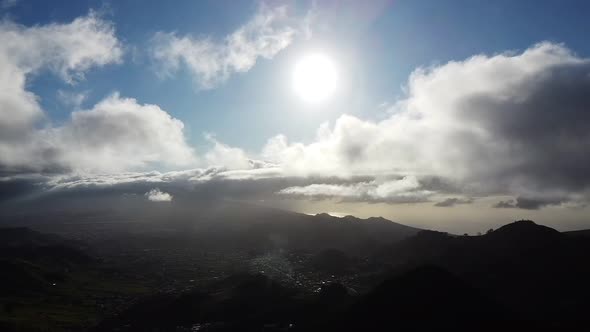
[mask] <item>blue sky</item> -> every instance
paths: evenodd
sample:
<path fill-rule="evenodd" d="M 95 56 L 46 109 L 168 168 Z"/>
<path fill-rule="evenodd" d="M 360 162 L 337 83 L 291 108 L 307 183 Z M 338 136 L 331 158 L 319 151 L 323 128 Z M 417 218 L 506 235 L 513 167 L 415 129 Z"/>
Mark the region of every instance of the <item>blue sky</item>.
<path fill-rule="evenodd" d="M 368 119 L 382 119 L 384 110 L 377 106 L 384 102 L 394 102 L 410 74 L 416 67 L 464 59 L 479 53 L 492 54 L 508 50 L 523 50 L 535 43 L 546 40 L 564 44 L 583 56 L 590 52 L 585 31 L 590 31 L 590 21 L 586 19 L 590 9 L 588 1 L 380 1 L 364 4 L 354 1 L 317 1 L 318 22 L 326 25 L 314 31 L 311 39 L 300 38 L 271 60 L 262 59 L 248 72 L 235 75 L 214 90 L 198 91 L 187 71 L 178 72 L 173 78 L 161 79 L 156 76 L 145 50 L 153 34 L 161 30 L 220 39 L 248 21 L 256 12 L 259 2 L 235 1 L 175 1 L 173 6 L 166 2 L 124 1 L 23 1 L 4 11 L 4 16 L 24 25 L 39 25 L 54 22 L 68 22 L 95 9 L 114 23 L 117 36 L 129 47 L 123 63 L 86 72 L 86 80 L 70 86 L 51 75 L 41 74 L 30 80 L 31 90 L 40 96 L 42 105 L 53 121 L 64 121 L 70 114 L 57 99 L 57 90 L 89 93 L 83 106 L 89 107 L 115 90 L 126 96 L 137 98 L 140 102 L 156 104 L 185 123 L 189 141 L 196 146 L 204 145 L 203 132 L 213 133 L 223 142 L 256 152 L 269 137 L 282 133 L 295 140 L 311 141 L 320 123 L 334 120 L 344 112 Z M 352 81 L 350 89 L 322 106 L 305 105 L 293 97 L 289 77 L 294 58 L 308 50 L 326 49 L 340 66 L 340 71 Z M 297 10 L 301 16 L 313 8 L 311 2 L 298 2 Z"/>

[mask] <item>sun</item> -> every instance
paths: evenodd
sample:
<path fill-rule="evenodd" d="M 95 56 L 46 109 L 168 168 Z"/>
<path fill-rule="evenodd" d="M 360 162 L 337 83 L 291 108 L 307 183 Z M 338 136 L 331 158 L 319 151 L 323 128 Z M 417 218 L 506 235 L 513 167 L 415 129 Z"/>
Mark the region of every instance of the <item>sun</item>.
<path fill-rule="evenodd" d="M 337 87 L 338 79 L 338 74 L 335 66 L 332 60 L 324 54 L 310 54 L 300 59 L 295 66 L 293 74 L 293 87 L 296 94 L 306 102 L 317 103 L 325 100 L 332 96 Z"/>

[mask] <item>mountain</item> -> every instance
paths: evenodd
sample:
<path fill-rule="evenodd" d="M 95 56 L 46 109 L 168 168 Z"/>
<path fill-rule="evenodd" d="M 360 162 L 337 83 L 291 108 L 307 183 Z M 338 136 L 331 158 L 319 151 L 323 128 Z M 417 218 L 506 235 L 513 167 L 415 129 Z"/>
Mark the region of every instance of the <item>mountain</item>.
<path fill-rule="evenodd" d="M 264 326 L 269 324 L 285 326 L 295 318 L 302 309 L 301 303 L 296 297 L 299 293 L 276 282 L 261 274 L 236 274 L 211 285 L 205 290 L 193 290 L 181 294 L 161 293 L 139 300 L 130 307 L 113 317 L 106 319 L 93 329 L 93 331 L 111 331 L 115 330 L 134 331 L 146 331 L 150 330 L 165 331 L 178 331 L 177 326 L 189 326 L 199 331 L 258 331 Z"/>
<path fill-rule="evenodd" d="M 564 234 L 571 236 L 580 237 L 590 237 L 590 230 L 586 229 L 588 230 L 581 230 L 564 232 Z"/>
<path fill-rule="evenodd" d="M 0 228 L 0 264 L 2 283 L 0 298 L 0 331 L 33 328 L 38 330 L 159 331 L 310 331 L 452 330 L 457 331 L 490 330 L 573 330 L 589 323 L 586 317 L 590 295 L 590 242 L 585 236 L 574 236 L 525 220 L 514 222 L 480 236 L 459 236 L 441 232 L 414 229 L 380 218 L 361 219 L 349 216 L 340 218 L 324 214 L 312 216 L 248 205 L 239 210 L 234 203 L 207 209 L 195 220 L 181 218 L 172 220 L 158 218 L 139 222 L 69 222 L 62 228 L 53 224 L 55 229 L 78 238 L 87 236 L 88 244 L 23 228 Z M 86 245 L 101 259 L 92 258 L 84 249 Z M 29 318 L 40 312 L 49 313 L 36 319 Z"/>
<path fill-rule="evenodd" d="M 475 329 L 481 331 L 495 331 L 502 328 L 515 327 L 518 323 L 513 315 L 463 280 L 442 268 L 434 266 L 426 265 L 408 271 L 385 281 L 358 301 L 344 316 L 343 326 L 337 330 L 365 330 L 376 331 L 393 329 L 398 330 L 416 330 L 421 331 L 434 330 L 471 331 Z"/>
<path fill-rule="evenodd" d="M 139 301 L 116 316 L 102 322 L 94 331 L 143 331 L 147 330 L 178 331 L 179 326 L 207 331 L 337 331 L 430 330 L 472 331 L 476 326 L 478 331 L 495 331 L 499 329 L 518 328 L 524 326 L 514 315 L 456 276 L 443 269 L 431 265 L 410 270 L 398 276 L 386 280 L 368 294 L 360 295 L 352 293 L 342 283 L 325 284 L 317 294 L 307 295 L 296 290 L 286 288 L 263 275 L 236 275 L 209 286 L 207 290 L 191 291 L 181 294 L 158 294 Z M 529 323 L 527 327 L 535 327 Z"/>
<path fill-rule="evenodd" d="M 13 247 L 23 247 L 21 246 L 34 247 L 63 243 L 65 240 L 54 235 L 37 232 L 25 227 L 8 227 L 6 228 L 0 228 L 0 246 L 4 248 Z"/>
<path fill-rule="evenodd" d="M 535 321 L 552 320 L 564 325 L 574 324 L 584 317 L 582 305 L 590 295 L 590 285 L 587 281 L 590 277 L 590 242 L 582 238 L 571 237 L 545 226 L 538 225 L 531 221 L 518 221 L 481 236 L 455 236 L 439 232 L 425 231 L 391 246 L 377 255 L 375 259 L 388 264 L 392 267 L 392 273 L 405 267 L 432 265 L 440 267 L 458 276 L 519 315 Z"/>
<path fill-rule="evenodd" d="M 496 247 L 495 249 L 503 244 L 509 247 L 509 249 L 530 248 L 549 246 L 564 239 L 564 235 L 556 230 L 542 225 L 538 225 L 530 220 L 520 220 L 501 227 L 482 237 L 489 245 Z"/>
<path fill-rule="evenodd" d="M 0 276 L 0 295 L 6 295 L 33 294 L 59 281 L 63 281 L 67 276 L 66 271 L 73 267 L 90 263 L 95 260 L 78 248 L 71 246 L 72 242 L 53 235 L 40 233 L 24 227 L 16 228 L 0 228 L 0 268 L 3 272 Z"/>
<path fill-rule="evenodd" d="M 15 224 L 55 231 L 65 235 L 74 234 L 78 237 L 88 238 L 89 233 L 101 234 L 107 242 L 117 238 L 116 234 L 150 234 L 161 240 L 176 238 L 170 244 L 198 241 L 209 247 L 221 246 L 230 249 L 264 252 L 271 250 L 301 250 L 314 252 L 327 249 L 337 249 L 353 255 L 362 255 L 372 252 L 381 246 L 395 242 L 417 233 L 420 229 L 405 226 L 383 218 L 374 218 L 362 219 L 351 216 L 340 218 L 325 214 L 309 215 L 241 202 L 216 200 L 198 201 L 190 201 L 182 200 L 159 204 L 131 198 L 129 204 L 124 206 L 114 201 L 79 201 L 67 212 L 46 207 L 35 209 L 23 209 L 16 215 L 3 219 Z M 91 241 L 98 240 L 98 237 L 92 236 Z"/>

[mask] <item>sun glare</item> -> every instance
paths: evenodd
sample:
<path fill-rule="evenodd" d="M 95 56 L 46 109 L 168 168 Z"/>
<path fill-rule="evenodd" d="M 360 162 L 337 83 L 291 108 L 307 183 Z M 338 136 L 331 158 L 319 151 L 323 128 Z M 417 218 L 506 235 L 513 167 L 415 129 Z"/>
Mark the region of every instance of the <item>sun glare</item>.
<path fill-rule="evenodd" d="M 337 87 L 338 75 L 334 64 L 329 57 L 322 54 L 310 54 L 299 60 L 295 67 L 293 75 L 293 86 L 296 94 L 305 101 L 314 103 L 322 101 L 332 96 Z"/>

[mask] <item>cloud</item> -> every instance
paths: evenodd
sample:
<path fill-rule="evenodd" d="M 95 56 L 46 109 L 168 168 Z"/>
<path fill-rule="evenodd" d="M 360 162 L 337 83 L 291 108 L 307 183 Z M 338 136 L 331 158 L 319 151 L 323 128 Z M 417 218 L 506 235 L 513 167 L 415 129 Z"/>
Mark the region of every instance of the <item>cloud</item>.
<path fill-rule="evenodd" d="M 212 136 L 207 137 L 214 147 L 204 155 L 205 164 L 217 166 L 200 170 L 186 181 L 211 190 L 213 185 L 227 185 L 229 191 L 254 194 L 254 188 L 284 196 L 311 199 L 333 198 L 348 201 L 403 203 L 431 201 L 434 197 L 448 197 L 435 206 L 453 206 L 457 204 L 469 204 L 471 200 L 454 197 L 510 195 L 518 198 L 512 202 L 504 202 L 497 206 L 533 209 L 586 199 L 590 180 L 585 170 L 590 166 L 590 158 L 585 152 L 590 143 L 589 98 L 585 92 L 590 90 L 590 61 L 577 56 L 562 45 L 541 43 L 519 53 L 503 53 L 490 56 L 480 55 L 464 60 L 416 70 L 410 77 L 407 86 L 407 95 L 392 106 L 389 119 L 374 122 L 343 114 L 333 125 L 324 124 L 319 127 L 315 141 L 307 144 L 290 141 L 282 134 L 269 140 L 260 153 L 262 163 L 241 150 L 221 143 Z M 254 186 L 251 181 L 262 181 L 266 185 Z M 230 186 L 231 181 L 242 183 Z"/>
<path fill-rule="evenodd" d="M 38 128 L 45 115 L 38 102 L 38 97 L 26 89 L 29 77 L 43 70 L 48 70 L 56 74 L 67 82 L 72 83 L 84 78 L 84 73 L 91 68 L 120 62 L 123 54 L 122 47 L 115 35 L 113 26 L 92 12 L 67 24 L 50 24 L 41 26 L 27 27 L 8 21 L 1 21 L 0 26 L 0 168 L 5 169 L 25 167 L 32 168 L 44 159 L 51 157 L 51 149 L 42 151 L 37 145 L 36 137 Z"/>
<path fill-rule="evenodd" d="M 27 27 L 8 21 L 3 21 L 0 25 L 1 52 L 3 56 L 3 67 L 11 67 L 21 74 L 28 74 L 43 68 L 53 71 L 70 84 L 84 77 L 84 72 L 92 67 L 101 66 L 122 61 L 123 49 L 121 44 L 115 35 L 114 28 L 110 22 L 103 20 L 92 11 L 89 15 L 77 18 L 72 22 L 64 24 L 53 23 L 41 26 Z"/>
<path fill-rule="evenodd" d="M 24 120 L 26 131 L 12 134 L 0 131 L 0 149 L 13 146 L 11 153 L 0 153 L 0 164 L 34 167 L 35 171 L 61 170 L 64 174 L 46 179 L 42 186 L 54 191 L 69 191 L 110 188 L 142 194 L 157 186 L 181 199 L 176 190 L 190 191 L 199 197 L 256 197 L 275 194 L 306 199 L 339 199 L 345 201 L 412 203 L 444 199 L 434 205 L 447 207 L 472 202 L 458 197 L 513 196 L 515 200 L 499 202 L 496 207 L 531 209 L 587 201 L 590 187 L 590 157 L 586 152 L 590 146 L 590 98 L 590 60 L 577 56 L 562 45 L 542 43 L 521 52 L 502 53 L 490 56 L 478 55 L 465 60 L 416 70 L 409 78 L 406 96 L 392 105 L 384 121 L 365 120 L 345 114 L 333 124 L 321 124 L 312 143 L 292 142 L 282 135 L 271 138 L 258 155 L 250 155 L 241 149 L 224 144 L 211 135 L 205 136 L 212 146 L 198 161 L 192 148 L 185 141 L 183 123 L 155 105 L 148 105 L 114 94 L 86 110 L 77 110 L 62 126 L 34 129 L 34 121 Z M 12 80 L 16 87 L 0 103 L 13 96 L 38 119 L 43 116 L 34 95 L 24 89 L 26 71 L 20 69 L 22 81 Z M 173 172 L 128 172 L 153 169 L 163 166 L 197 168 Z M 21 190 L 36 188 L 25 183 L 12 183 Z M 223 76 L 235 72 L 235 68 L 221 72 Z M 69 78 L 81 77 L 70 70 Z M 63 77 L 63 70 L 51 70 Z M 4 68 L 21 68 L 0 66 L 0 78 Z"/>
<path fill-rule="evenodd" d="M 421 188 L 420 184 L 415 177 L 410 176 L 395 180 L 362 182 L 350 184 L 313 184 L 305 186 L 295 186 L 282 189 L 277 193 L 284 195 L 314 198 L 342 198 L 346 200 L 374 202 L 403 203 L 413 203 L 427 201 L 433 192 Z"/>
<path fill-rule="evenodd" d="M 88 91 L 80 92 L 65 91 L 61 89 L 57 91 L 57 98 L 64 106 L 69 107 L 75 109 L 79 109 L 86 100 L 88 96 Z"/>
<path fill-rule="evenodd" d="M 26 140 L 3 145 L 10 154 L 4 156 L 4 168 L 22 172 L 70 172 L 95 173 L 105 172 L 112 173 L 158 167 L 190 167 L 196 164 L 197 158 L 192 148 L 187 144 L 184 134 L 184 124 L 179 120 L 172 117 L 156 105 L 140 104 L 134 99 L 121 97 L 118 93 L 114 93 L 87 110 L 81 110 L 71 113 L 70 119 L 60 126 L 38 129 L 30 132 Z M 6 157 L 11 158 L 6 163 Z"/>
<path fill-rule="evenodd" d="M 483 196 L 507 194 L 526 197 L 541 190 L 549 195 L 573 195 L 584 192 L 590 185 L 590 156 L 587 152 L 590 148 L 590 60 L 578 56 L 562 45 L 545 42 L 535 45 L 521 53 L 511 52 L 491 56 L 477 55 L 463 61 L 453 61 L 443 65 L 417 69 L 411 74 L 406 89 L 407 95 L 392 106 L 390 118 L 377 122 L 364 120 L 348 115 L 341 116 L 332 126 L 325 124 L 318 129 L 317 139 L 308 144 L 289 142 L 285 136 L 277 136 L 269 141 L 263 152 L 267 158 L 283 166 L 286 174 L 347 176 L 356 175 L 382 176 L 390 174 L 415 177 L 434 176 L 455 184 L 466 194 Z M 336 194 L 338 189 L 320 186 L 306 188 L 305 192 L 315 191 Z M 346 196 L 354 196 L 349 191 L 358 192 L 356 188 L 346 188 L 340 192 Z"/>
<path fill-rule="evenodd" d="M 164 192 L 162 192 L 159 188 L 155 188 L 144 194 L 148 200 L 155 202 L 168 202 L 172 201 L 173 197 L 173 196 L 168 193 Z"/>
<path fill-rule="evenodd" d="M 300 31 L 299 24 L 289 17 L 287 6 L 271 7 L 263 4 L 251 20 L 220 41 L 216 41 L 211 38 L 196 38 L 190 35 L 180 36 L 172 32 L 157 32 L 152 39 L 152 56 L 156 64 L 159 75 L 164 77 L 172 75 L 184 66 L 189 69 L 200 89 L 211 89 L 226 81 L 232 74 L 247 72 L 254 66 L 258 58 L 272 59 L 279 52 L 291 44 L 295 36 Z"/>
<path fill-rule="evenodd" d="M 92 109 L 73 112 L 69 121 L 62 126 L 43 131 L 41 135 L 46 142 L 51 142 L 54 147 L 54 158 L 57 163 L 78 171 L 91 172 L 113 172 L 144 168 L 158 164 L 169 166 L 190 166 L 197 161 L 193 150 L 186 142 L 183 131 L 184 127 L 182 122 L 172 117 L 156 105 L 140 104 L 134 99 L 121 97 L 116 92 L 95 105 Z"/>
<path fill-rule="evenodd" d="M 531 198 L 519 197 L 514 200 L 500 201 L 493 206 L 495 208 L 516 208 L 530 210 L 537 210 L 543 207 L 553 205 L 559 205 L 566 202 L 566 200 L 562 198 Z"/>
<path fill-rule="evenodd" d="M 9 22 L 0 23 L 0 170 L 27 172 L 117 172 L 150 167 L 192 167 L 196 161 L 193 149 L 185 142 L 183 123 L 155 105 L 141 104 L 134 99 L 121 97 L 118 93 L 114 93 L 87 110 L 79 109 L 86 98 L 86 93 L 74 93 L 58 90 L 58 97 L 65 106 L 75 109 L 68 120 L 58 127 L 43 121 L 46 117 L 38 102 L 38 97 L 26 90 L 27 79 L 42 70 L 49 70 L 71 84 L 84 78 L 84 73 L 91 68 L 121 62 L 123 47 L 115 35 L 114 26 L 92 12 L 87 16 L 78 18 L 70 23 L 28 27 Z"/>
<path fill-rule="evenodd" d="M 439 207 L 452 207 L 458 204 L 469 204 L 473 203 L 473 199 L 450 198 L 449 198 L 446 199 L 435 204 L 434 205 L 434 206 Z"/>
<path fill-rule="evenodd" d="M 209 134 L 205 136 L 206 140 L 213 144 L 213 146 L 204 156 L 208 165 L 222 167 L 232 169 L 247 169 L 252 167 L 250 160 L 245 152 L 239 148 L 231 147 L 218 141 L 214 136 Z"/>

